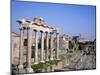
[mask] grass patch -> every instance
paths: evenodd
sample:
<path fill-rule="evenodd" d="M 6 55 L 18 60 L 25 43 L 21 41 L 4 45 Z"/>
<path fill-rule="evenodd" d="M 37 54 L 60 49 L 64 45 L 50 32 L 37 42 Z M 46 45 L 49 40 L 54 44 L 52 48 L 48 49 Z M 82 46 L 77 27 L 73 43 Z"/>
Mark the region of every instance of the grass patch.
<path fill-rule="evenodd" d="M 48 61 L 44 62 L 46 63 L 41 63 L 41 62 L 37 64 L 33 64 L 32 67 L 32 69 L 36 72 L 41 72 L 43 68 L 44 69 L 45 69 L 49 67 L 50 66 L 55 65 L 59 62 L 61 61 L 59 60 L 52 60 Z"/>

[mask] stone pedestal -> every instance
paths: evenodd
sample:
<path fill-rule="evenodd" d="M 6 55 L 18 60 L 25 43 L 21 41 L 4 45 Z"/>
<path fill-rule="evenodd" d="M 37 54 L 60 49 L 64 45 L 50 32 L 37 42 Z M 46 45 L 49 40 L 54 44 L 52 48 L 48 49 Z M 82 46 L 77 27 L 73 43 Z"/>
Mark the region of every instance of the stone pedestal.
<path fill-rule="evenodd" d="M 33 69 L 31 68 L 26 68 L 26 72 L 29 73 L 34 73 Z"/>
<path fill-rule="evenodd" d="M 23 73 L 23 65 L 19 65 L 18 68 L 18 73 Z"/>
<path fill-rule="evenodd" d="M 47 67 L 47 72 L 50 72 L 50 67 L 51 66 Z"/>

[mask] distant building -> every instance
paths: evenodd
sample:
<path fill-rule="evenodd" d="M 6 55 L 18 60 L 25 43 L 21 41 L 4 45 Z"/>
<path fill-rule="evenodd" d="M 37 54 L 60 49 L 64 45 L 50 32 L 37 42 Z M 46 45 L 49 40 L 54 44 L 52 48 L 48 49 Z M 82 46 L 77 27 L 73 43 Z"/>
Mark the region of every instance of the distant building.
<path fill-rule="evenodd" d="M 81 35 L 77 36 L 73 36 L 72 38 L 75 42 L 84 43 L 88 42 L 89 40 L 85 38 L 81 37 Z"/>
<path fill-rule="evenodd" d="M 11 33 L 12 41 L 11 39 L 12 43 L 12 64 L 14 64 L 18 65 L 19 61 L 19 51 L 20 39 L 20 35 L 14 32 Z M 23 45 L 24 43 L 24 47 L 23 60 L 25 63 L 26 59 L 26 52 L 27 46 L 26 48 L 27 44 L 27 39 L 26 38 L 28 37 L 24 36 L 24 41 Z M 34 42 L 35 44 L 34 38 L 33 36 L 32 46 L 33 45 L 34 46 L 35 45 Z"/>
<path fill-rule="evenodd" d="M 20 38 L 19 34 L 17 34 L 14 32 L 11 33 L 12 41 L 11 39 L 12 43 L 12 64 L 16 64 L 17 65 L 19 61 L 18 62 L 19 56 L 19 44 Z"/>
<path fill-rule="evenodd" d="M 60 35 L 59 43 L 60 41 L 59 46 L 60 46 L 59 49 L 61 50 L 65 50 L 69 49 L 69 36 L 65 34 L 64 33 L 61 37 Z"/>

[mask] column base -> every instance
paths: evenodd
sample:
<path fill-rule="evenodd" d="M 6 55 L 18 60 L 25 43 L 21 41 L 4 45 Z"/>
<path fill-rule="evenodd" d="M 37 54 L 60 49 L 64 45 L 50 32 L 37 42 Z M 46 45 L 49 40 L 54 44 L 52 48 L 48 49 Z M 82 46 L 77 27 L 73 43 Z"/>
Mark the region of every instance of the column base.
<path fill-rule="evenodd" d="M 34 72 L 32 68 L 26 68 L 26 72 L 29 73 L 33 73 Z"/>
<path fill-rule="evenodd" d="M 60 58 L 55 59 L 58 60 L 60 60 Z"/>
<path fill-rule="evenodd" d="M 19 65 L 18 68 L 18 73 L 23 73 L 23 65 Z"/>
<path fill-rule="evenodd" d="M 46 61 L 42 60 L 39 62 L 43 63 Z"/>
<path fill-rule="evenodd" d="M 34 62 L 34 64 L 38 64 L 38 62 Z"/>
<path fill-rule="evenodd" d="M 50 58 L 50 60 L 53 60 L 53 58 Z"/>
<path fill-rule="evenodd" d="M 49 61 L 49 59 L 46 59 L 46 61 Z"/>

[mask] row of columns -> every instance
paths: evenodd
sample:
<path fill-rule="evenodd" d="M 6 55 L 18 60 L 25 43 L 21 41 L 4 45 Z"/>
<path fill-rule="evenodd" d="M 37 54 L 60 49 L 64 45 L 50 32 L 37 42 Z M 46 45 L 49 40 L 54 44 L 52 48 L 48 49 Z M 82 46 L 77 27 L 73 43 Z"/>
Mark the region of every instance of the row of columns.
<path fill-rule="evenodd" d="M 27 59 L 26 63 L 27 61 L 26 68 L 27 66 L 26 71 L 30 73 L 34 71 L 31 69 L 31 54 L 32 50 L 31 52 L 32 40 L 32 31 L 34 31 L 29 27 L 25 28 L 27 29 L 27 36 L 28 40 L 27 44 L 28 42 L 27 53 Z M 21 73 L 23 69 L 23 49 L 24 45 L 23 47 L 24 37 L 24 29 L 22 28 L 20 28 L 20 49 L 19 58 L 20 56 L 19 63 L 19 72 Z M 38 31 L 36 30 L 34 30 L 35 32 L 35 53 L 34 64 L 38 64 L 38 34 L 37 36 Z M 45 32 L 41 31 L 41 47 L 40 56 L 41 54 L 40 58 L 40 62 L 44 62 L 44 33 Z M 51 33 L 50 34 L 50 40 L 51 38 L 50 43 L 50 60 L 54 60 L 53 59 L 53 32 Z M 46 55 L 47 53 L 46 57 L 46 61 L 48 61 L 49 60 L 48 56 L 49 52 L 49 47 L 48 49 L 49 45 L 49 34 L 47 31 L 46 33 Z M 58 61 L 59 57 L 59 33 L 56 33 L 56 40 L 57 38 L 56 43 L 56 47 L 57 51 L 56 52 L 56 57 Z"/>
<path fill-rule="evenodd" d="M 35 31 L 35 55 L 34 64 L 38 64 L 38 39 L 37 30 L 33 30 Z M 41 31 L 41 47 L 40 56 L 41 54 L 40 58 L 40 62 L 44 62 L 44 33 L 45 32 Z M 49 50 L 49 33 L 47 31 L 46 33 L 46 61 L 49 61 L 49 56 L 48 58 Z M 50 42 L 50 60 L 53 60 L 53 33 L 50 33 L 50 39 L 51 39 Z M 56 35 L 57 39 L 57 43 L 56 47 L 58 48 L 56 48 L 57 50 L 56 54 L 57 53 L 56 57 L 58 61 L 59 57 L 59 34 L 57 33 Z"/>

